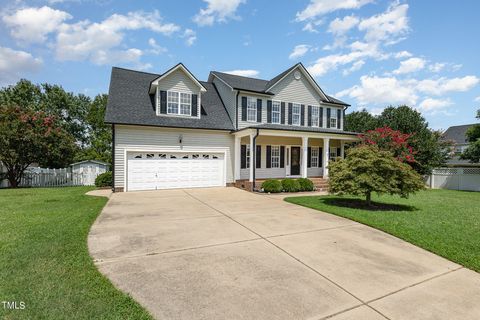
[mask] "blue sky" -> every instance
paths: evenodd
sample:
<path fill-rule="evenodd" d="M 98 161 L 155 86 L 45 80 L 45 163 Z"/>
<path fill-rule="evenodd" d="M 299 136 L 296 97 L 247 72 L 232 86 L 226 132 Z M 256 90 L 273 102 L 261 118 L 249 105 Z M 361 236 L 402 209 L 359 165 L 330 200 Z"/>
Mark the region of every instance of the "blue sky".
<path fill-rule="evenodd" d="M 295 63 L 301 61 L 325 91 L 351 104 L 350 110 L 365 108 L 377 114 L 387 105 L 407 104 L 420 110 L 434 129 L 445 129 L 451 125 L 473 123 L 475 111 L 480 107 L 479 21 L 480 1 L 459 1 L 453 5 L 448 1 L 312 0 L 278 1 L 230 0 L 177 1 L 37 0 L 33 1 L 0 1 L 0 85 L 5 86 L 24 77 L 38 83 L 58 83 L 68 90 L 93 96 L 98 93 L 107 92 L 111 66 L 118 66 L 156 73 L 160 73 L 181 61 L 201 80 L 206 80 L 210 70 L 225 71 L 261 78 L 269 79 Z"/>

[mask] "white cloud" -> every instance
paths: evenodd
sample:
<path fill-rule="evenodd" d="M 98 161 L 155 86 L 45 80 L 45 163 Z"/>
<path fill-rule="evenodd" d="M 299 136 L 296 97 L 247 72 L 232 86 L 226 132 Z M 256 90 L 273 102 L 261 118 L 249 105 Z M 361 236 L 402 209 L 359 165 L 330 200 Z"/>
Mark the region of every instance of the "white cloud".
<path fill-rule="evenodd" d="M 124 62 L 138 62 L 143 53 L 140 49 L 133 48 L 127 49 L 121 49 L 120 47 L 124 39 L 124 31 L 146 29 L 166 35 L 169 35 L 180 30 L 180 27 L 172 23 L 162 23 L 161 18 L 157 10 L 151 13 L 137 12 L 131 12 L 126 15 L 115 14 L 99 23 L 93 23 L 86 20 L 73 24 L 62 24 L 59 29 L 56 39 L 55 50 L 57 59 L 63 61 L 74 61 L 89 60 L 96 64 L 108 64 Z"/>
<path fill-rule="evenodd" d="M 289 56 L 289 59 L 293 59 L 291 60 L 297 59 L 303 56 L 307 53 L 311 46 L 303 44 L 295 46 L 295 47 L 292 52 Z"/>
<path fill-rule="evenodd" d="M 475 76 L 470 75 L 459 78 L 460 77 L 452 78 L 447 78 L 443 77 L 438 79 L 428 79 L 417 81 L 416 87 L 418 91 L 433 95 L 442 95 L 449 92 L 464 92 L 469 90 L 475 86 L 480 82 L 479 78 Z"/>
<path fill-rule="evenodd" d="M 310 2 L 304 10 L 296 13 L 296 21 L 304 21 L 309 20 L 322 15 L 335 11 L 345 9 L 358 9 L 363 6 L 374 1 L 375 0 L 311 0 Z"/>
<path fill-rule="evenodd" d="M 207 4 L 206 8 L 201 10 L 193 17 L 193 21 L 200 26 L 210 26 L 217 22 L 226 22 L 230 19 L 240 19 L 236 14 L 239 5 L 245 3 L 245 0 L 204 0 Z"/>
<path fill-rule="evenodd" d="M 434 99 L 429 97 L 425 99 L 419 104 L 419 108 L 424 111 L 429 112 L 435 112 L 440 110 L 453 104 L 449 99 Z"/>
<path fill-rule="evenodd" d="M 363 75 L 360 79 L 360 84 L 337 93 L 337 97 L 342 97 L 347 96 L 357 101 L 361 105 L 369 105 L 373 106 L 395 104 L 406 104 L 415 107 L 420 95 L 442 95 L 453 92 L 461 92 L 469 90 L 479 83 L 480 79 L 474 76 L 466 76 L 462 78 L 453 78 L 427 79 L 423 80 L 407 79 L 402 80 L 392 76 L 383 77 Z M 446 105 L 448 99 L 434 99 L 427 96 L 419 106 L 425 110 L 429 109 L 440 108 Z"/>
<path fill-rule="evenodd" d="M 406 51 L 402 51 L 395 53 L 394 57 L 397 59 L 408 58 L 413 56 L 410 52 Z"/>
<path fill-rule="evenodd" d="M 366 62 L 362 60 L 358 60 L 360 61 L 357 61 L 348 69 L 343 70 L 343 75 L 346 76 L 352 73 L 353 72 L 357 71 L 361 69 L 365 63 Z"/>
<path fill-rule="evenodd" d="M 476 102 L 480 102 L 480 96 L 479 96 L 475 98 L 474 101 Z"/>
<path fill-rule="evenodd" d="M 364 19 L 359 23 L 358 28 L 361 31 L 365 31 L 365 40 L 368 42 L 375 42 L 384 41 L 388 44 L 393 44 L 400 40 L 402 36 L 406 34 L 409 30 L 407 13 L 409 5 L 405 4 L 399 4 L 398 2 L 394 2 L 389 7 L 386 12 Z"/>
<path fill-rule="evenodd" d="M 18 80 L 26 74 L 38 71 L 38 70 L 42 65 L 42 60 L 38 58 L 34 58 L 31 54 L 24 51 L 20 51 L 14 50 L 10 48 L 4 47 L 0 47 L 0 86 L 11 84 Z"/>
<path fill-rule="evenodd" d="M 226 73 L 240 76 L 249 77 L 256 77 L 259 75 L 259 71 L 250 69 L 246 69 L 240 70 L 242 69 L 236 69 L 238 70 L 224 71 L 222 72 Z"/>
<path fill-rule="evenodd" d="M 424 68 L 426 63 L 425 59 L 415 57 L 400 62 L 400 64 L 399 68 L 393 71 L 394 74 L 403 74 L 415 72 L 420 70 Z"/>
<path fill-rule="evenodd" d="M 433 72 L 437 73 L 444 69 L 446 65 L 445 63 L 436 63 L 434 64 L 429 66 L 429 70 Z"/>
<path fill-rule="evenodd" d="M 154 38 L 150 38 L 148 41 L 148 45 L 149 44 L 151 48 L 148 52 L 156 55 L 164 53 L 168 50 L 167 49 L 159 45 Z"/>
<path fill-rule="evenodd" d="M 328 32 L 332 33 L 336 35 L 342 35 L 354 27 L 359 23 L 360 19 L 354 16 L 355 15 L 351 15 L 349 16 L 345 16 L 343 19 L 337 18 L 330 22 L 328 30 Z"/>
<path fill-rule="evenodd" d="M 190 29 L 186 28 L 183 35 L 183 38 L 186 38 L 185 42 L 187 46 L 192 46 L 196 40 L 197 38 L 196 33 L 194 30 Z"/>
<path fill-rule="evenodd" d="M 305 24 L 305 26 L 301 29 L 304 31 L 315 33 L 318 33 L 318 30 L 315 28 L 325 23 L 325 20 L 323 19 L 318 19 L 320 20 L 312 21 L 311 21 Z"/>
<path fill-rule="evenodd" d="M 405 103 L 411 105 L 415 105 L 417 101 L 418 97 L 414 89 L 410 86 L 399 80 L 394 77 L 387 77 L 367 76 L 365 75 L 360 78 L 360 85 L 356 85 L 350 88 L 337 93 L 338 98 L 346 96 L 356 99 L 360 105 L 366 105 L 373 104 L 371 105 L 386 104 L 400 104 Z"/>
<path fill-rule="evenodd" d="M 40 8 L 33 7 L 21 9 L 10 15 L 3 16 L 3 21 L 11 30 L 11 35 L 13 37 L 21 42 L 28 43 L 36 43 L 45 42 L 47 34 L 56 31 L 64 21 L 72 18 L 72 16 L 66 12 L 54 9 L 47 6 L 44 6 Z"/>

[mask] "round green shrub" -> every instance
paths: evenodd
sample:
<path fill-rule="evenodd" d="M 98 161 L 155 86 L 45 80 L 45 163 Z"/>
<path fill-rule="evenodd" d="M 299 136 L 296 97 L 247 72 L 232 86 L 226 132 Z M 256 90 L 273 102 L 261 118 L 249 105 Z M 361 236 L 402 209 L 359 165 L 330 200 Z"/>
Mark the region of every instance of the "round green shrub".
<path fill-rule="evenodd" d="M 98 187 L 107 187 L 112 186 L 112 171 L 108 171 L 106 172 L 101 174 L 96 177 L 95 182 L 95 186 Z"/>
<path fill-rule="evenodd" d="M 300 191 L 300 186 L 299 182 L 295 179 L 283 179 L 281 182 L 283 189 L 286 192 L 296 192 Z"/>
<path fill-rule="evenodd" d="M 265 191 L 263 192 L 272 193 L 278 193 L 282 191 L 283 190 L 282 185 L 282 183 L 278 180 L 273 179 L 269 179 L 263 182 L 261 188 Z"/>
<path fill-rule="evenodd" d="M 297 180 L 300 186 L 300 191 L 313 191 L 315 188 L 313 183 L 310 179 L 306 178 L 299 178 Z"/>

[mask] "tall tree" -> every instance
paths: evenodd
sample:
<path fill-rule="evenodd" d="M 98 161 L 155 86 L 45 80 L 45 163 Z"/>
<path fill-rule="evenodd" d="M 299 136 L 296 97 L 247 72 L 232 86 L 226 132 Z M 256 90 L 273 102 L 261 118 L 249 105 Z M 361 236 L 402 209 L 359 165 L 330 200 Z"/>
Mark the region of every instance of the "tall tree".
<path fill-rule="evenodd" d="M 22 176 L 27 167 L 36 162 L 42 166 L 55 167 L 63 167 L 69 164 L 69 160 L 72 159 L 76 146 L 72 137 L 60 124 L 57 118 L 42 111 L 35 111 L 31 109 L 10 105 L 0 105 L 0 161 L 7 167 L 6 177 L 9 181 L 12 187 L 18 187 Z"/>
<path fill-rule="evenodd" d="M 379 125 L 377 118 L 370 113 L 365 109 L 359 111 L 355 111 L 345 115 L 345 120 L 344 129 L 347 131 L 362 133 L 367 132 L 365 131 L 376 129 Z"/>
<path fill-rule="evenodd" d="M 466 150 L 459 156 L 463 159 L 468 160 L 473 163 L 477 163 L 480 162 L 480 124 L 476 124 L 468 129 L 466 133 L 467 141 L 470 143 Z M 476 118 L 480 120 L 480 108 L 477 112 Z"/>

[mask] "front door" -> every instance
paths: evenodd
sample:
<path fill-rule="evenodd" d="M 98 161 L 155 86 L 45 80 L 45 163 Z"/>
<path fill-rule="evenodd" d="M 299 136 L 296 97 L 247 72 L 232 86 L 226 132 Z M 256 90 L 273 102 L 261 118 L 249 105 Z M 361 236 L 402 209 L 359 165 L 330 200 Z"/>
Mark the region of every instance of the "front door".
<path fill-rule="evenodd" d="M 291 147 L 291 157 L 290 161 L 291 165 L 290 170 L 290 175 L 294 176 L 296 175 L 300 175 L 300 147 Z"/>

